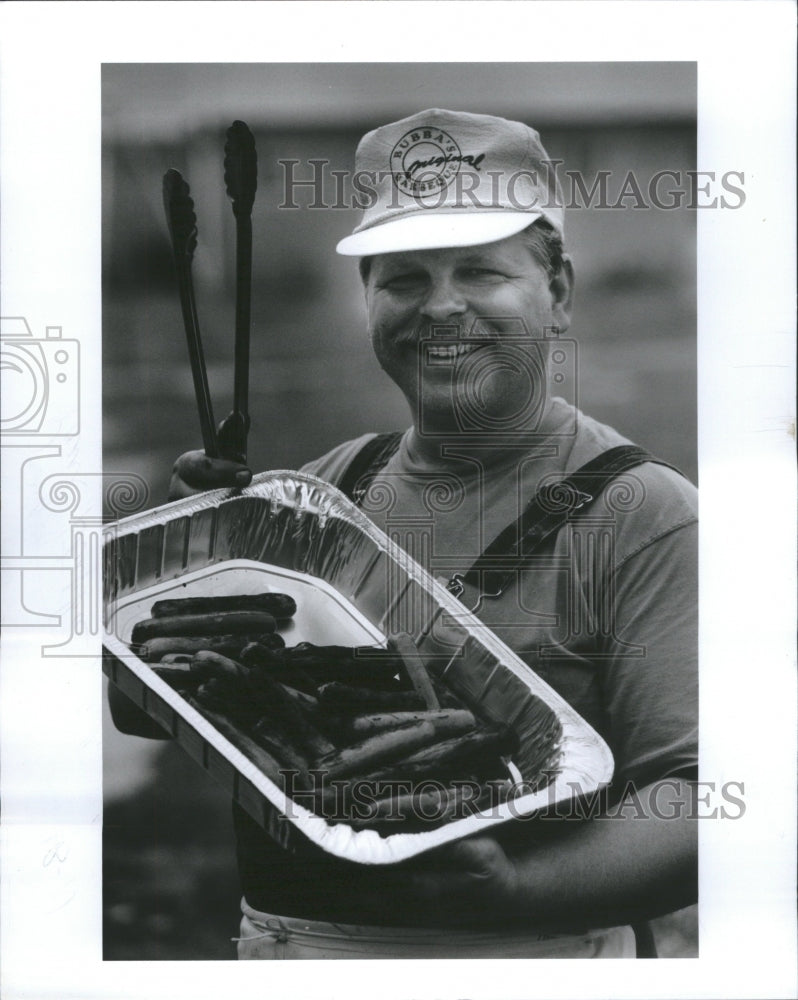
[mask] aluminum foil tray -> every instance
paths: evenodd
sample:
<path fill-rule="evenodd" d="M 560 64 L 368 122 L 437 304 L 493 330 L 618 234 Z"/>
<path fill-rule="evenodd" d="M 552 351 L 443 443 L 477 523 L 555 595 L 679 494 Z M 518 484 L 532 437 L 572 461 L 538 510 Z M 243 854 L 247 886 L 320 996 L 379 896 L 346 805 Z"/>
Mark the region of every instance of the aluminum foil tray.
<path fill-rule="evenodd" d="M 216 490 L 117 521 L 104 527 L 104 671 L 110 680 L 159 723 L 283 846 L 290 849 L 308 841 L 337 857 L 368 864 L 395 863 L 445 843 L 571 798 L 575 786 L 587 795 L 612 779 L 613 759 L 604 741 L 570 706 L 470 612 L 333 487 L 319 479 L 289 470 L 258 474 L 248 488 L 240 491 Z M 520 749 L 512 761 L 524 778 L 530 778 L 524 747 L 525 724 L 537 695 L 556 712 L 562 727 L 559 772 L 547 788 L 521 796 L 486 813 L 460 818 L 431 831 L 384 834 L 330 822 L 292 801 L 255 764 L 128 648 L 133 623 L 148 616 L 153 600 L 166 597 L 246 593 L 260 590 L 288 593 L 297 600 L 297 615 L 282 633 L 289 646 L 301 641 L 346 645 L 385 644 L 386 635 L 406 630 L 414 639 L 427 667 L 485 716 L 511 724 L 520 736 Z"/>

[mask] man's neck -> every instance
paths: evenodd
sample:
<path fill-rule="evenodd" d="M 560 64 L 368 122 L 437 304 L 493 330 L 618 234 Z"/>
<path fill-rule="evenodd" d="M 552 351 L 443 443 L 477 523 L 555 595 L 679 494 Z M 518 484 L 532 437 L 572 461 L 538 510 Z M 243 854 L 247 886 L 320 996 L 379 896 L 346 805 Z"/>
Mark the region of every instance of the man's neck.
<path fill-rule="evenodd" d="M 491 430 L 483 433 L 468 433 L 459 428 L 430 428 L 426 425 L 422 431 L 416 422 L 407 438 L 408 456 L 414 465 L 436 468 L 463 465 L 498 466 L 534 449 L 536 445 L 543 445 L 555 429 L 557 420 L 553 404 L 549 401 L 543 414 L 533 426 L 513 428 L 506 433 Z"/>

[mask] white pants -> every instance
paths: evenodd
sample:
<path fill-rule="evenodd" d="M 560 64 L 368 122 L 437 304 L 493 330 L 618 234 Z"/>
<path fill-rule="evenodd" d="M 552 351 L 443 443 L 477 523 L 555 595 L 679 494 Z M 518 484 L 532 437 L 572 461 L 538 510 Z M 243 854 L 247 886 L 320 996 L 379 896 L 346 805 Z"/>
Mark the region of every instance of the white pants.
<path fill-rule="evenodd" d="M 495 932 L 379 927 L 329 923 L 275 915 L 255 910 L 242 900 L 242 917 L 238 951 L 238 960 L 295 959 L 366 959 L 513 958 L 635 958 L 635 938 L 631 927 L 619 927 L 586 932 L 582 935 L 544 935 L 533 932 Z"/>

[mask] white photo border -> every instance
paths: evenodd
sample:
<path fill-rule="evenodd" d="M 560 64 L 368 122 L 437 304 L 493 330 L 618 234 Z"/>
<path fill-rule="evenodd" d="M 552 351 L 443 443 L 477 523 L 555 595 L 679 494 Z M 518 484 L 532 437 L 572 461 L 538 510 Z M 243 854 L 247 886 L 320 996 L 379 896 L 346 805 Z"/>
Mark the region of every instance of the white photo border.
<path fill-rule="evenodd" d="M 346 962 L 276 964 L 103 962 L 101 936 L 101 765 L 99 651 L 67 660 L 39 657 L 42 638 L 34 629 L 5 629 L 0 696 L 3 812 L 0 898 L 3 953 L 1 991 L 5 997 L 198 998 L 237 992 L 252 996 L 352 998 L 377 992 L 385 998 L 646 997 L 787 997 L 796 995 L 795 834 L 796 803 L 794 302 L 795 298 L 795 5 L 791 2 L 551 2 L 547 3 L 7 3 L 2 7 L 1 135 L 3 316 L 25 316 L 36 337 L 55 324 L 81 344 L 81 433 L 57 441 L 66 465 L 82 477 L 89 522 L 99 508 L 101 457 L 100 75 L 107 62 L 590 61 L 681 61 L 698 63 L 698 170 L 744 170 L 747 204 L 735 212 L 702 212 L 698 220 L 699 463 L 701 490 L 701 776 L 745 783 L 746 816 L 736 821 L 700 824 L 700 958 L 647 964 L 502 961 L 385 962 L 375 977 Z M 17 552 L 11 505 L 24 502 L 24 478 L 4 453 L 3 555 Z M 70 614 L 65 585 L 53 587 L 53 614 Z"/>

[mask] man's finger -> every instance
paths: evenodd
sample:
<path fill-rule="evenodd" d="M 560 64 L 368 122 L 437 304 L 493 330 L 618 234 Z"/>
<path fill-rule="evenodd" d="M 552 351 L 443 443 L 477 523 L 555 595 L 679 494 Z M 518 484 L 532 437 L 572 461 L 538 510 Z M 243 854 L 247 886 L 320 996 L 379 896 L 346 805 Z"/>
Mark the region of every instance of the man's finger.
<path fill-rule="evenodd" d="M 495 871 L 495 866 L 503 861 L 505 856 L 503 850 L 493 838 L 482 836 L 462 840 L 435 850 L 424 856 L 422 868 L 433 871 L 461 872 L 478 875 L 487 875 Z"/>
<path fill-rule="evenodd" d="M 472 875 L 484 877 L 493 875 L 505 859 L 504 850 L 490 837 L 480 837 L 460 841 L 453 845 L 452 854 L 452 864 L 459 869 Z"/>
<path fill-rule="evenodd" d="M 194 489 L 203 490 L 227 487 L 233 488 L 246 486 L 251 482 L 252 473 L 245 465 L 221 458 L 209 458 L 204 451 L 192 451 L 180 456 L 175 464 L 174 470 L 176 474 L 185 484 Z"/>

